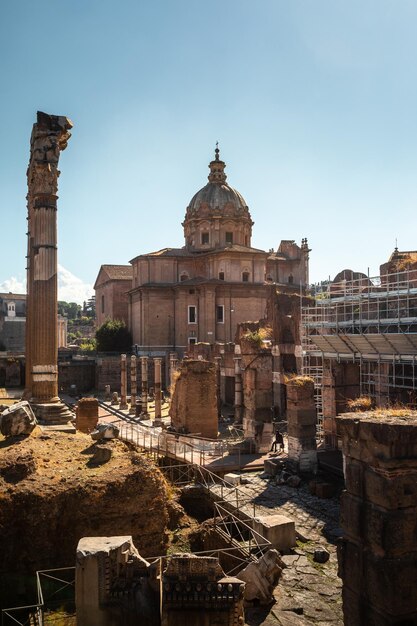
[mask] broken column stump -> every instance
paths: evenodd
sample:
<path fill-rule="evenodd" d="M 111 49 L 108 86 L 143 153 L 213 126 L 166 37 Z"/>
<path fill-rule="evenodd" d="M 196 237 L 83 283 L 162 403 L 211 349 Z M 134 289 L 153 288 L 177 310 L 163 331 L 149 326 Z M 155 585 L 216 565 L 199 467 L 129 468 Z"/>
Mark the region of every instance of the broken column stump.
<path fill-rule="evenodd" d="M 95 398 L 81 398 L 78 402 L 76 409 L 76 430 L 89 434 L 96 428 L 98 421 L 98 400 Z"/>
<path fill-rule="evenodd" d="M 314 394 L 314 383 L 312 379 L 302 376 L 297 376 L 288 380 L 286 384 L 287 394 L 288 445 L 288 458 L 297 464 L 299 471 L 309 473 L 316 473 L 317 469 L 317 457 L 316 428 L 317 418 Z"/>
<path fill-rule="evenodd" d="M 342 494 L 341 507 L 341 521 L 344 535 L 338 550 L 339 574 L 343 581 L 343 606 L 345 626 L 390 626 L 396 624 L 417 624 L 417 545 L 416 540 L 417 518 L 417 414 L 407 417 L 396 417 L 394 411 L 387 411 L 385 415 L 368 413 L 344 414 L 336 419 L 338 434 L 342 439 L 345 468 L 346 491 Z"/>
<path fill-rule="evenodd" d="M 214 363 L 200 360 L 184 360 L 177 372 L 172 393 L 172 399 L 169 413 L 171 417 L 171 423 L 176 429 L 210 438 L 217 438 L 218 430 L 218 422 L 216 386 L 216 367 Z"/>

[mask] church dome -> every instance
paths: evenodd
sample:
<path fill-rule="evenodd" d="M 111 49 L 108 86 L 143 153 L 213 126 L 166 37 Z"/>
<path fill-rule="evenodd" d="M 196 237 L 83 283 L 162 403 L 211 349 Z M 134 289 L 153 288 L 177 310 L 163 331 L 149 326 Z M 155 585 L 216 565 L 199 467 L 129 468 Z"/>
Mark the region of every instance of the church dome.
<path fill-rule="evenodd" d="M 250 218 L 248 207 L 244 198 L 238 191 L 228 185 L 226 181 L 227 176 L 224 171 L 226 164 L 219 157 L 219 150 L 216 146 L 215 155 L 215 159 L 209 164 L 210 172 L 208 177 L 209 182 L 193 196 L 187 208 L 186 214 L 186 218 L 191 218 L 217 216 L 241 217 L 245 216 Z"/>
<path fill-rule="evenodd" d="M 219 158 L 219 149 L 216 147 L 214 160 L 209 163 L 210 173 L 208 177 L 209 182 L 193 196 L 187 208 L 183 225 L 187 248 L 198 250 L 205 250 L 238 244 L 249 247 L 251 238 L 252 222 L 248 207 L 242 195 L 227 184 L 224 170 L 227 164 Z"/>

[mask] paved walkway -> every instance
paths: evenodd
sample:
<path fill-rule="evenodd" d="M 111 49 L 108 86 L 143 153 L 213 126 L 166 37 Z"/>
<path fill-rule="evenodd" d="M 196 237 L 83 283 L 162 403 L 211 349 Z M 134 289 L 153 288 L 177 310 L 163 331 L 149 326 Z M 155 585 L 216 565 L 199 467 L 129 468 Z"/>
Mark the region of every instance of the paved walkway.
<path fill-rule="evenodd" d="M 239 486 L 239 492 L 247 498 L 248 512 L 255 503 L 257 515 L 282 514 L 294 520 L 297 532 L 302 540 L 297 541 L 297 546 L 293 554 L 281 557 L 287 566 L 283 573 L 274 595 L 276 602 L 269 611 L 248 611 L 247 624 L 259 626 L 305 626 L 309 625 L 330 626 L 343 626 L 341 590 L 342 584 L 337 574 L 336 540 L 342 534 L 339 525 L 339 503 L 336 497 L 324 500 L 310 494 L 306 485 L 296 489 L 276 484 L 276 479 L 266 479 L 259 473 L 244 476 L 248 484 Z M 329 561 L 323 565 L 313 561 L 314 550 L 319 547 L 324 547 L 330 554 Z"/>

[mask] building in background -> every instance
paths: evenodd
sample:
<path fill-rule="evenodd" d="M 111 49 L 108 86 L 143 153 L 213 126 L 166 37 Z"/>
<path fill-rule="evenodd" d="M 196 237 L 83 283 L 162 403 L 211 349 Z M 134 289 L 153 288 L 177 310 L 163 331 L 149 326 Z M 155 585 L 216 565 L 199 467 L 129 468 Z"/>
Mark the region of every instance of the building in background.
<path fill-rule="evenodd" d="M 132 281 L 133 271 L 131 265 L 110 265 L 106 264 L 101 266 L 94 286 L 95 292 L 96 323 L 98 328 L 108 319 L 116 319 L 123 320 L 127 325 L 129 318 L 129 298 L 128 293 L 132 287 Z"/>
<path fill-rule="evenodd" d="M 299 247 L 293 240 L 282 241 L 277 250 L 266 251 L 251 247 L 253 221 L 247 205 L 241 194 L 226 182 L 225 166 L 216 147 L 215 158 L 210 164 L 209 182 L 193 196 L 187 208 L 183 225 L 185 244 L 182 248 L 167 248 L 145 254 L 140 254 L 130 261 L 132 275 L 128 298 L 129 307 L 128 324 L 139 354 L 165 355 L 174 350 L 181 356 L 189 345 L 199 342 L 209 343 L 234 341 L 237 323 L 265 318 L 269 284 L 280 284 L 286 290 L 298 292 L 308 283 L 309 248 L 305 238 Z M 129 266 L 116 266 L 102 265 L 95 284 L 98 325 L 107 317 L 126 319 L 120 308 L 126 306 Z"/>

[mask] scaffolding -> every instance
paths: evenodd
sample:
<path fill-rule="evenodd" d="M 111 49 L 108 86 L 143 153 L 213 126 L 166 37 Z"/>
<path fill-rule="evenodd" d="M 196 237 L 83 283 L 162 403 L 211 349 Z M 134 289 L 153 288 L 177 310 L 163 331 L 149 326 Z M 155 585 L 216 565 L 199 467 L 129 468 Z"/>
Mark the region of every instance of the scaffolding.
<path fill-rule="evenodd" d="M 314 289 L 315 305 L 303 307 L 301 317 L 303 357 L 303 373 L 314 378 L 319 422 L 319 433 L 322 429 L 323 411 L 323 384 L 326 368 L 331 366 L 331 362 L 353 362 L 359 367 L 359 393 L 373 398 L 376 405 L 402 403 L 413 407 L 417 406 L 417 386 L 416 382 L 417 362 L 417 269 L 409 269 L 404 271 L 373 277 L 363 275 L 353 280 L 345 280 L 335 283 L 329 282 Z"/>

